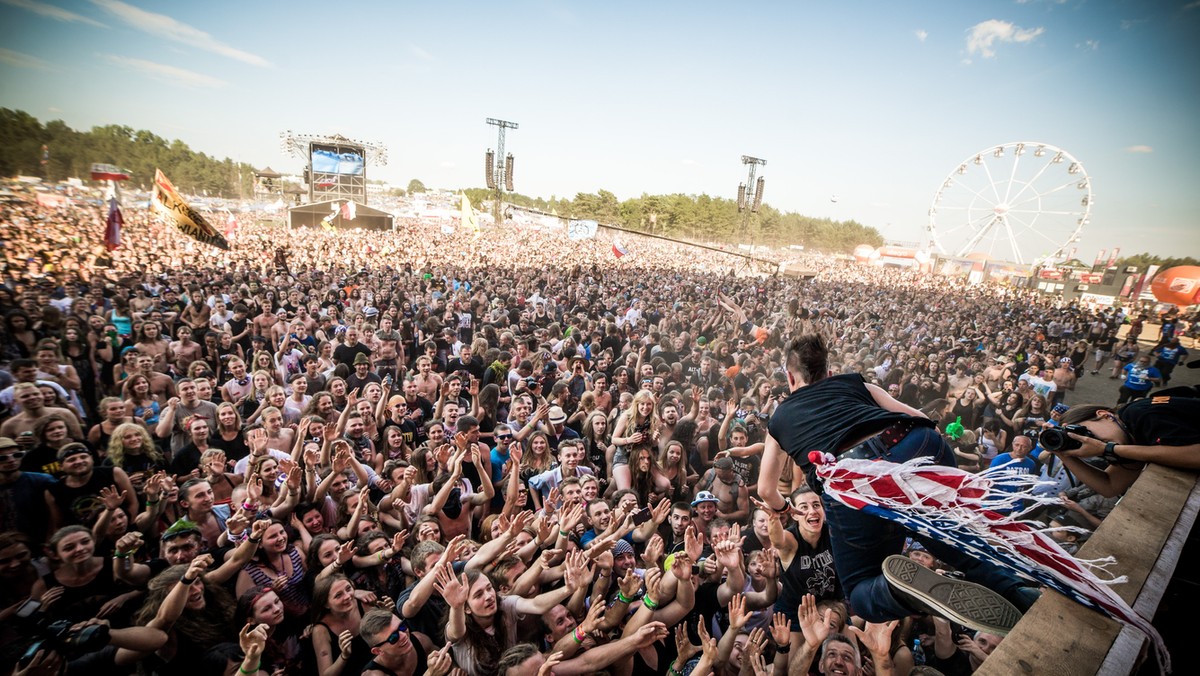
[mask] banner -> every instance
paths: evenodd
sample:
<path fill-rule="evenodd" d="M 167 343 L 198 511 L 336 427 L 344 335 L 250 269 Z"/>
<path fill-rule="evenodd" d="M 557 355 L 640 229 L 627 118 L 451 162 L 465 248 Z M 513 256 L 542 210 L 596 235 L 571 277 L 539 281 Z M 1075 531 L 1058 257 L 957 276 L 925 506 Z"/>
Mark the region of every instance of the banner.
<path fill-rule="evenodd" d="M 156 169 L 155 183 L 153 188 L 152 203 L 156 211 L 170 220 L 173 225 L 194 240 L 225 250 L 230 249 L 227 240 L 180 196 L 169 180 L 160 170 Z"/>
<path fill-rule="evenodd" d="M 477 217 L 467 196 L 463 193 L 461 197 L 461 212 L 460 216 L 461 222 L 461 226 L 465 228 L 470 228 L 476 232 L 479 232 L 480 228 Z"/>
<path fill-rule="evenodd" d="M 1094 261 L 1092 268 L 1094 270 L 1104 261 L 1107 250 L 1102 248 L 1098 253 Z"/>
<path fill-rule="evenodd" d="M 109 252 L 121 246 L 121 230 L 124 224 L 123 215 L 120 209 L 120 196 L 119 183 L 115 180 L 110 182 L 108 194 L 108 204 L 109 208 L 106 220 L 104 239 L 105 247 Z"/>
<path fill-rule="evenodd" d="M 1129 297 L 1134 300 L 1138 300 L 1143 291 L 1147 291 L 1151 282 L 1160 269 L 1160 265 L 1150 265 L 1142 276 L 1138 281 Z"/>
<path fill-rule="evenodd" d="M 591 239 L 596 236 L 598 228 L 598 223 L 593 220 L 572 220 L 568 222 L 567 233 L 569 240 L 578 240 Z"/>

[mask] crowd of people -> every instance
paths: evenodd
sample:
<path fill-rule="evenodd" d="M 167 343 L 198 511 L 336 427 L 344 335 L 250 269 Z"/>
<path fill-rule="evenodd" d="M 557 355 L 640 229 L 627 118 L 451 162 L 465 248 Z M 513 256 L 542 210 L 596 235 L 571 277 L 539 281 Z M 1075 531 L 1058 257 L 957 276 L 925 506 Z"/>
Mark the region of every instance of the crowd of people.
<path fill-rule="evenodd" d="M 959 468 L 1040 474 L 1062 505 L 1035 513 L 1073 553 L 1132 481 L 1126 465 L 1046 452 L 1038 433 L 1081 418 L 1072 391 L 1080 378 L 1111 378 L 1112 403 L 1138 402 L 1187 357 L 1180 318 L 1169 317 L 1153 350 L 1139 343 L 1148 318 L 1114 309 L 1093 312 L 1022 289 L 960 282 L 807 255 L 815 279 L 753 274 L 738 257 L 649 239 L 629 243 L 630 255 L 618 259 L 605 239 L 570 241 L 560 231 L 453 231 L 403 219 L 393 232 L 292 230 L 273 222 L 245 223 L 222 250 L 195 243 L 142 212 L 128 209 L 120 248 L 104 249 L 102 213 L 17 202 L 0 207 L 4 263 L 0 295 L 0 661 L 19 675 L 95 669 L 99 673 L 396 675 L 587 674 L 968 674 L 1003 641 L 1004 626 L 989 631 L 930 612 L 874 613 L 835 551 L 819 486 L 804 462 L 764 455 L 807 381 L 793 367 L 797 334 L 822 335 L 823 369 L 869 389 L 944 440 Z M 935 575 L 959 573 L 917 540 L 899 540 L 906 558 Z M 767 461 L 778 478 L 765 492 L 760 470 Z"/>

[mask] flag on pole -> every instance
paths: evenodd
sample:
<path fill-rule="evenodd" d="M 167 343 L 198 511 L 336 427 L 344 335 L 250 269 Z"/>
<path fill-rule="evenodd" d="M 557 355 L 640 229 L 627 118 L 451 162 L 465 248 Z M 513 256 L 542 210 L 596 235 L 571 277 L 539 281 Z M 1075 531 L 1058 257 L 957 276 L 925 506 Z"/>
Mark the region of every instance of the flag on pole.
<path fill-rule="evenodd" d="M 620 258 L 628 254 L 628 251 L 624 245 L 618 240 L 614 238 L 612 246 L 612 252 L 616 258 Z"/>
<path fill-rule="evenodd" d="M 1160 668 L 1169 673 L 1171 661 L 1162 638 L 1151 624 L 1108 587 L 1128 581 L 1123 577 L 1098 578 L 1115 559 L 1082 560 L 1074 558 L 1036 524 L 996 510 L 1009 508 L 1020 499 L 1044 504 L 1059 503 L 1056 498 L 1037 497 L 1031 491 L 1040 481 L 1038 476 L 1016 475 L 1006 465 L 976 474 L 932 463 L 931 458 L 921 457 L 901 464 L 857 459 L 834 460 L 833 456 L 814 451 L 808 455 L 823 483 L 825 494 L 852 509 L 900 524 L 911 532 L 943 543 L 979 560 L 987 562 L 1043 584 L 1077 602 L 1145 633 L 1154 644 Z"/>
<path fill-rule="evenodd" d="M 469 199 L 463 192 L 461 202 L 461 226 L 470 228 L 477 232 L 481 231 L 478 221 Z"/>
<path fill-rule="evenodd" d="M 352 201 L 347 201 L 342 206 L 341 212 L 344 219 L 349 220 L 354 220 L 356 217 L 356 203 Z"/>
<path fill-rule="evenodd" d="M 182 232 L 197 241 L 225 250 L 229 249 L 228 242 L 201 214 L 189 205 L 179 194 L 169 180 L 160 170 L 156 169 L 156 173 L 152 196 L 152 205 L 157 212 Z"/>
<path fill-rule="evenodd" d="M 121 246 L 121 229 L 123 225 L 123 216 L 120 209 L 118 184 L 114 179 L 110 184 L 108 204 L 109 209 L 107 214 L 104 238 L 105 247 L 109 252 Z"/>
<path fill-rule="evenodd" d="M 128 171 L 111 164 L 95 163 L 91 165 L 90 172 L 91 180 L 98 181 L 106 180 L 109 181 L 120 181 L 127 180 L 131 177 Z"/>

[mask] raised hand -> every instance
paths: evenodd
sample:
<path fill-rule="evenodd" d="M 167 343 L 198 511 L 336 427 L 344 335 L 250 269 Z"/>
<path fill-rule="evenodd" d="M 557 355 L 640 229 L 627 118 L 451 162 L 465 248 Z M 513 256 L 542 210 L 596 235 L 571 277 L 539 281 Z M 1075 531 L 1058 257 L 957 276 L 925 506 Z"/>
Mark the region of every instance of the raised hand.
<path fill-rule="evenodd" d="M 658 621 L 654 621 L 646 624 L 639 628 L 634 634 L 635 640 L 635 644 L 640 649 L 648 646 L 669 636 L 669 630 L 663 622 Z"/>
<path fill-rule="evenodd" d="M 691 580 L 692 570 L 692 561 L 686 553 L 676 553 L 672 565 L 672 572 L 679 581 L 684 582 Z"/>
<path fill-rule="evenodd" d="M 338 635 L 338 643 L 341 655 L 347 658 L 351 656 L 353 641 L 355 637 L 351 631 L 347 630 L 342 632 Z"/>
<path fill-rule="evenodd" d="M 749 614 L 746 609 L 746 602 L 743 594 L 737 594 L 730 599 L 727 613 L 730 626 L 730 631 L 740 631 L 749 620 Z"/>
<path fill-rule="evenodd" d="M 126 490 L 118 492 L 115 487 L 103 487 L 100 491 L 99 496 L 102 503 L 107 511 L 114 511 L 120 507 L 128 494 Z"/>
<path fill-rule="evenodd" d="M 776 644 L 781 647 L 789 644 L 791 631 L 790 628 L 790 623 L 786 615 L 777 611 L 773 616 L 770 631 L 771 635 Z"/>
<path fill-rule="evenodd" d="M 832 631 L 832 609 L 827 609 L 823 617 L 819 613 L 816 607 L 816 598 L 810 594 L 806 594 L 803 598 L 798 610 L 799 623 L 806 642 L 810 646 L 815 648 L 820 646 Z"/>
<path fill-rule="evenodd" d="M 685 532 L 684 541 L 684 549 L 693 560 L 699 560 L 701 554 L 703 550 L 704 540 L 704 536 L 698 532 L 694 525 L 690 525 Z"/>
<path fill-rule="evenodd" d="M 865 628 L 861 630 L 852 624 L 847 625 L 847 632 L 862 643 L 873 655 L 888 653 L 891 646 L 892 635 L 899 623 L 898 619 L 883 623 L 866 623 Z"/>
<path fill-rule="evenodd" d="M 460 578 L 454 576 L 452 572 L 443 567 L 436 572 L 435 589 L 451 607 L 464 607 L 467 601 L 469 589 L 465 572 Z"/>
<path fill-rule="evenodd" d="M 636 575 L 632 569 L 629 569 L 619 581 L 618 584 L 620 592 L 626 598 L 634 598 L 643 585 L 643 579 Z"/>
<path fill-rule="evenodd" d="M 426 674 L 429 676 L 447 676 L 453 667 L 453 662 L 450 652 L 451 645 L 447 644 L 441 649 L 430 653 L 427 658 L 427 667 Z"/>
<path fill-rule="evenodd" d="M 561 651 L 557 651 L 545 658 L 545 661 L 539 669 L 537 676 L 553 676 L 553 668 L 561 662 L 564 655 Z"/>
<path fill-rule="evenodd" d="M 688 636 L 686 623 L 680 622 L 675 629 L 675 641 L 677 652 L 677 656 L 675 664 L 681 666 L 685 664 L 697 653 L 701 651 L 701 646 L 691 643 Z"/>
<path fill-rule="evenodd" d="M 658 567 L 659 561 L 663 555 L 665 549 L 665 545 L 662 537 L 656 533 L 647 542 L 642 557 L 643 562 L 649 567 Z"/>

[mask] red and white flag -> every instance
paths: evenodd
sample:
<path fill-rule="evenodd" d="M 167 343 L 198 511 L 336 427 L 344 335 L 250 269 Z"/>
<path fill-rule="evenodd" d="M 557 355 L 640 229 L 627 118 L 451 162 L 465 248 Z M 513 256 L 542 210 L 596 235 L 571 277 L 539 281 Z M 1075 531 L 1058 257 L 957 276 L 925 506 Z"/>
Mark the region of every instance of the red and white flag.
<path fill-rule="evenodd" d="M 612 251 L 615 257 L 620 258 L 628 254 L 628 251 L 624 245 L 618 240 L 614 239 L 612 246 Z"/>
<path fill-rule="evenodd" d="M 1099 579 L 1116 559 L 1079 560 L 1072 556 L 1036 524 L 1000 510 L 1011 509 L 1020 499 L 1043 504 L 1061 503 L 1056 498 L 1036 497 L 1031 491 L 1040 481 L 1038 476 L 1019 475 L 1002 466 L 976 474 L 935 464 L 925 456 L 901 464 L 857 459 L 840 460 L 816 450 L 809 454 L 828 496 L 851 508 L 900 524 L 915 535 L 938 541 L 981 561 L 985 561 L 1052 588 L 1079 603 L 1099 611 L 1146 634 L 1154 644 L 1159 664 L 1165 672 L 1170 672 L 1170 658 L 1162 638 L 1149 621 L 1138 614 L 1108 586 L 1128 581 L 1123 577 Z"/>

